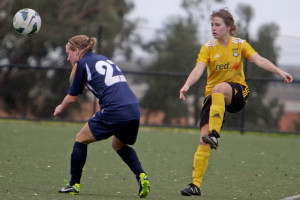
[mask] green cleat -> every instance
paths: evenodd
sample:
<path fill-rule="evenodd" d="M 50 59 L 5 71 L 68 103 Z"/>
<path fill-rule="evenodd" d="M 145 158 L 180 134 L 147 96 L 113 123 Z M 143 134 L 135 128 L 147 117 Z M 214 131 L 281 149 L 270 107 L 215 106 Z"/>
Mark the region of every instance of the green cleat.
<path fill-rule="evenodd" d="M 140 198 L 144 198 L 147 197 L 147 196 L 150 192 L 150 185 L 147 175 L 145 173 L 141 173 L 140 175 L 139 184 L 140 185 L 139 192 L 139 196 Z"/>
<path fill-rule="evenodd" d="M 77 183 L 71 186 L 70 186 L 69 182 L 65 187 L 62 188 L 57 192 L 62 193 L 76 195 L 80 194 L 79 193 L 80 188 L 80 184 L 77 184 Z"/>

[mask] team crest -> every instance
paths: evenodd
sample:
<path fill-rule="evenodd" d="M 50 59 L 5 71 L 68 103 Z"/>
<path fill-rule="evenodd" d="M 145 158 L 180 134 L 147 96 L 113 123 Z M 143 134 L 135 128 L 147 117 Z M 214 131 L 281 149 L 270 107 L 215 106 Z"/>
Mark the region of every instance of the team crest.
<path fill-rule="evenodd" d="M 239 48 L 233 48 L 232 51 L 233 51 L 233 55 L 234 57 L 238 57 L 239 56 L 238 49 Z"/>

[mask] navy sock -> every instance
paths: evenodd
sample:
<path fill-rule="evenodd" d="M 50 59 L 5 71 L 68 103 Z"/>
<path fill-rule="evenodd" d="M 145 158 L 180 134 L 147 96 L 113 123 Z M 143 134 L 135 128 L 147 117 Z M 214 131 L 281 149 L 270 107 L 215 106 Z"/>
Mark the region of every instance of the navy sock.
<path fill-rule="evenodd" d="M 73 185 L 76 183 L 80 183 L 81 176 L 83 167 L 86 161 L 87 155 L 87 145 L 82 143 L 76 142 L 75 142 L 73 147 L 73 151 L 71 155 L 71 179 L 69 184 L 72 186 Z"/>
<path fill-rule="evenodd" d="M 118 154 L 122 159 L 129 167 L 136 176 L 136 179 L 139 180 L 139 174 L 141 173 L 145 173 L 145 172 L 142 167 L 140 162 L 134 149 L 128 146 L 127 146 L 122 149 L 117 151 Z"/>

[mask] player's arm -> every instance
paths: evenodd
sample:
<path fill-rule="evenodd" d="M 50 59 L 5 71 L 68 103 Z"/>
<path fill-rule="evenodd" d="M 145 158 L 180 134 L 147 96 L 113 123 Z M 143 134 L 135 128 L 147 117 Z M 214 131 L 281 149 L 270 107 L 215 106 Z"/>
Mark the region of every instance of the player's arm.
<path fill-rule="evenodd" d="M 179 99 L 186 100 L 184 95 L 194 83 L 198 81 L 202 75 L 205 69 L 206 65 L 204 63 L 200 62 L 198 62 L 188 77 L 185 83 L 182 88 L 181 88 L 179 92 L 180 94 Z"/>
<path fill-rule="evenodd" d="M 255 64 L 265 70 L 279 75 L 283 78 L 284 82 L 285 83 L 289 83 L 293 81 L 293 77 L 288 73 L 275 66 L 274 64 L 267 59 L 261 56 L 257 53 L 255 53 L 250 57 L 250 61 L 254 62 Z"/>
<path fill-rule="evenodd" d="M 60 115 L 67 107 L 76 101 L 77 96 L 73 96 L 68 94 L 68 96 L 67 94 L 61 104 L 56 107 L 53 115 L 56 117 Z"/>

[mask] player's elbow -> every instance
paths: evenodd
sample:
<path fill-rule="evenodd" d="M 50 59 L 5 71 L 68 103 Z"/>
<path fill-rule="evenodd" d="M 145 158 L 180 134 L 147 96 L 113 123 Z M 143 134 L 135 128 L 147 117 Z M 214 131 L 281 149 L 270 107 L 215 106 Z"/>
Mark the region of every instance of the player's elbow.
<path fill-rule="evenodd" d="M 250 58 L 252 58 L 251 61 L 253 62 L 259 67 L 264 69 L 267 62 L 267 59 L 263 57 L 258 54 L 254 54 L 256 55 L 252 55 L 254 56 Z"/>

